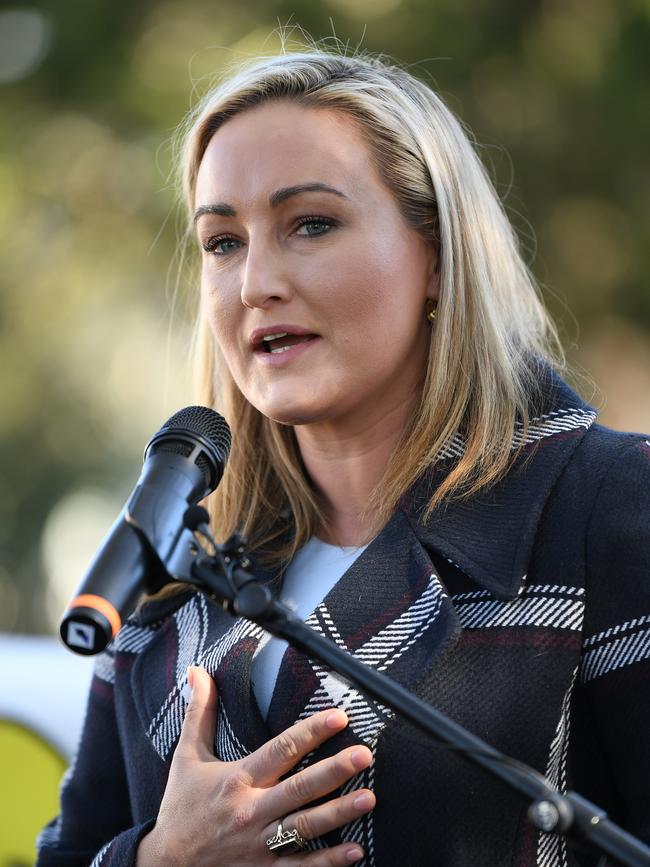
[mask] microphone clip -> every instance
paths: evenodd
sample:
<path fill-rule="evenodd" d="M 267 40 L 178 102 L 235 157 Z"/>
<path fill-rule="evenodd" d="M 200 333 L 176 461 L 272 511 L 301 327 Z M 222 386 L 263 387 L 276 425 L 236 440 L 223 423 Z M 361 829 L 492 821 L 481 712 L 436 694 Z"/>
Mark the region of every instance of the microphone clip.
<path fill-rule="evenodd" d="M 202 506 L 192 506 L 186 510 L 184 518 L 185 527 L 190 530 L 200 547 L 194 549 L 195 555 L 189 565 L 188 574 L 182 578 L 203 591 L 233 616 L 262 617 L 271 611 L 273 598 L 268 588 L 258 583 L 254 576 L 254 563 L 247 551 L 247 541 L 241 533 L 235 532 L 223 543 L 217 543 L 211 531 L 207 512 Z M 206 539 L 212 550 L 208 552 L 201 541 Z"/>

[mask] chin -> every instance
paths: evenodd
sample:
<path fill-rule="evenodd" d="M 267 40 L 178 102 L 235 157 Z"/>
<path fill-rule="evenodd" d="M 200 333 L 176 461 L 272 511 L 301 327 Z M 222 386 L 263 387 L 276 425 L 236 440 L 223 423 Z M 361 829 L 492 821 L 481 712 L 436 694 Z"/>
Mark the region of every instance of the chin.
<path fill-rule="evenodd" d="M 283 408 L 284 409 L 276 412 L 266 412 L 261 410 L 264 415 L 280 424 L 291 426 L 300 426 L 316 422 L 322 420 L 322 415 L 311 413 L 306 410 L 301 411 L 300 409 L 290 410 Z"/>
<path fill-rule="evenodd" d="M 324 407 L 302 402 L 291 402 L 287 401 L 280 404 L 275 403 L 272 405 L 262 403 L 256 406 L 259 412 L 280 424 L 291 426 L 298 426 L 321 421 L 328 417 L 328 412 Z"/>

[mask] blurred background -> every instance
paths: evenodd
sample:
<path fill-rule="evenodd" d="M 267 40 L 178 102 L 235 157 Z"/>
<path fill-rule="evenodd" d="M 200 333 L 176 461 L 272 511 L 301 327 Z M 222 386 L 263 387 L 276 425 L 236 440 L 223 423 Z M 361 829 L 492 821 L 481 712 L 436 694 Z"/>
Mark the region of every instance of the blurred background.
<path fill-rule="evenodd" d="M 172 130 L 221 68 L 247 56 L 280 51 L 277 25 L 289 25 L 290 41 L 301 42 L 298 25 L 317 39 L 336 37 L 349 47 L 389 54 L 435 86 L 472 132 L 522 241 L 523 249 L 561 330 L 578 389 L 601 409 L 601 420 L 614 427 L 650 431 L 650 0 L 239 0 L 44 0 L 0 7 L 0 434 L 0 633 L 53 635 L 61 612 L 90 558 L 137 479 L 144 444 L 175 409 L 192 402 L 188 357 L 194 288 L 182 278 L 176 304 L 178 216 L 170 174 Z M 8 671 L 8 650 L 0 662 Z"/>
<path fill-rule="evenodd" d="M 604 421 L 614 427 L 650 430 L 650 2 L 646 0 L 343 0 L 121 2 L 113 0 L 53 0 L 0 10 L 0 220 L 3 249 L 0 273 L 0 631 L 51 633 L 83 568 L 135 482 L 145 443 L 170 413 L 193 400 L 187 361 L 191 332 L 192 287 L 184 280 L 174 309 L 178 215 L 170 176 L 172 131 L 218 71 L 239 58 L 279 51 L 278 24 L 297 23 L 316 38 L 338 37 L 343 43 L 393 55 L 435 86 L 473 132 L 561 330 L 583 394 L 600 405 Z"/>

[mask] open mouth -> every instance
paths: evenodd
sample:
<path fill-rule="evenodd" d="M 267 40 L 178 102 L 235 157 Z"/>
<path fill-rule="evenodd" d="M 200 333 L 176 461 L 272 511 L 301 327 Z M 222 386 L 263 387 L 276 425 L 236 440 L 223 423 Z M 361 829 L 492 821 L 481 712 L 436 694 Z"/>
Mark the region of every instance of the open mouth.
<path fill-rule="evenodd" d="M 317 335 L 313 334 L 306 334 L 302 335 L 283 332 L 265 335 L 255 347 L 255 351 L 272 354 L 279 354 L 285 352 L 302 343 L 308 342 L 316 339 Z"/>

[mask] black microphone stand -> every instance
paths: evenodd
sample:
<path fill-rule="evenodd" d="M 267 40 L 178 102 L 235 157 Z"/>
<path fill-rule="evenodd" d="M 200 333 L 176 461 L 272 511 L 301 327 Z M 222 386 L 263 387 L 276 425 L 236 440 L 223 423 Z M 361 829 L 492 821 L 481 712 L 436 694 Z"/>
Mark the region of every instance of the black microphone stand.
<path fill-rule="evenodd" d="M 369 667 L 314 631 L 273 596 L 269 588 L 257 581 L 249 570 L 252 565 L 246 554 L 243 540 L 235 535 L 222 546 L 214 543 L 205 524 L 195 524 L 194 529 L 212 541 L 214 555 L 194 549 L 189 575 L 182 578 L 205 592 L 231 614 L 249 619 L 275 636 L 286 640 L 298 650 L 323 663 L 370 696 L 395 711 L 423 731 L 446 744 L 493 774 L 530 799 L 529 819 L 540 831 L 564 835 L 574 845 L 586 842 L 605 855 L 600 867 L 611 857 L 626 867 L 650 867 L 650 848 L 611 821 L 603 810 L 574 792 L 560 793 L 536 770 L 503 754 L 417 697 L 387 676 Z"/>

